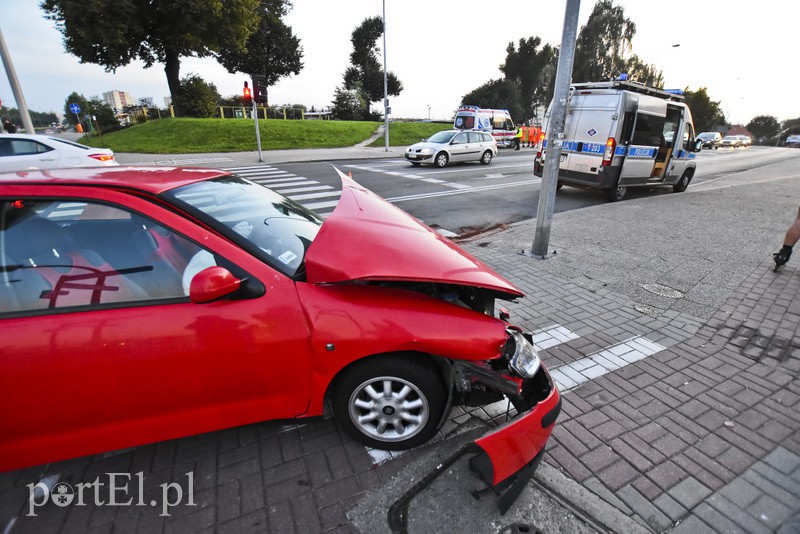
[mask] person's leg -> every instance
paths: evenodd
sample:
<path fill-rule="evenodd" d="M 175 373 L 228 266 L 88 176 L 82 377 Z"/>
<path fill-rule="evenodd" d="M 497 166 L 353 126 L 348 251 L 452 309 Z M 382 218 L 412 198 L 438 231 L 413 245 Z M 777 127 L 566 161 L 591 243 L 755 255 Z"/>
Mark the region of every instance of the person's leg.
<path fill-rule="evenodd" d="M 793 247 L 800 239 L 800 209 L 798 209 L 797 217 L 795 221 L 789 228 L 786 233 L 784 241 L 784 246 Z"/>
<path fill-rule="evenodd" d="M 774 260 L 776 264 L 776 267 L 787 263 L 791 256 L 792 255 L 793 247 L 800 239 L 800 209 L 798 209 L 797 217 L 793 224 L 788 229 L 785 236 L 783 247 L 778 252 L 774 254 Z"/>

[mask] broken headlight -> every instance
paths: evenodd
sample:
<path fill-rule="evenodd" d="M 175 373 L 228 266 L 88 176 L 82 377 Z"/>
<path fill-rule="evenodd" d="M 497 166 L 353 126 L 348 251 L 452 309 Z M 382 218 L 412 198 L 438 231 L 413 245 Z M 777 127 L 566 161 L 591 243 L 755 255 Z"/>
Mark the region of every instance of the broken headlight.
<path fill-rule="evenodd" d="M 509 362 L 510 367 L 522 377 L 529 378 L 533 377 L 539 369 L 541 363 L 536 350 L 531 342 L 521 332 L 508 328 L 509 340 L 506 346 L 506 352 Z"/>

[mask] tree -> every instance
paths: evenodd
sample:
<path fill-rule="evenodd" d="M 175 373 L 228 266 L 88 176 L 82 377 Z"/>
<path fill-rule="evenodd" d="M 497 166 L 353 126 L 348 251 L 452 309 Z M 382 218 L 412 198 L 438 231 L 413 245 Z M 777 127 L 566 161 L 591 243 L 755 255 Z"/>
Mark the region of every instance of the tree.
<path fill-rule="evenodd" d="M 379 60 L 379 49 L 376 42 L 383 34 L 383 22 L 382 17 L 375 17 L 367 18 L 352 32 L 351 39 L 353 50 L 350 56 L 351 64 L 344 73 L 344 89 L 359 91 L 365 103 L 365 108 L 361 114 L 366 119 L 369 115 L 369 107 L 371 103 L 382 100 L 384 96 L 384 73 Z M 391 72 L 387 72 L 387 94 L 391 96 L 399 95 L 403 88 L 401 81 Z"/>
<path fill-rule="evenodd" d="M 114 111 L 107 102 L 96 96 L 89 99 L 86 111 L 87 118 L 92 117 L 94 118 L 94 125 L 99 126 L 101 131 L 118 128 L 121 125 L 115 116 Z"/>
<path fill-rule="evenodd" d="M 525 116 L 520 101 L 520 93 L 519 86 L 515 83 L 505 78 L 494 80 L 488 82 L 462 97 L 462 104 L 473 105 L 484 108 L 497 109 L 507 109 L 512 117 L 518 120 Z"/>
<path fill-rule="evenodd" d="M 632 40 L 636 32 L 636 27 L 634 22 L 624 16 L 624 9 L 620 6 L 614 6 L 612 0 L 600 0 L 595 5 L 586 25 L 582 27 L 577 40 L 572 78 L 573 82 L 591 82 L 615 79 L 622 73 L 628 73 L 628 79 L 652 86 L 663 87 L 663 76 L 656 66 L 647 64 L 636 55 L 629 55 L 632 50 Z"/>
<path fill-rule="evenodd" d="M 201 118 L 208 118 L 213 116 L 218 112 L 218 108 L 221 97 L 216 87 L 213 83 L 207 83 L 197 74 L 191 73 L 181 80 L 181 85 L 177 103 L 187 116 Z"/>
<path fill-rule="evenodd" d="M 620 6 L 613 6 L 612 0 L 600 0 L 595 5 L 586 25 L 581 28 L 577 39 L 572 78 L 574 82 L 589 82 L 613 79 L 623 72 L 626 66 L 625 56 L 632 48 L 631 42 L 636 32 L 635 24 L 624 16 L 624 9 Z"/>
<path fill-rule="evenodd" d="M 520 39 L 518 49 L 510 42 L 506 50 L 507 54 L 505 62 L 499 67 L 506 79 L 517 84 L 519 90 L 521 114 L 512 116 L 521 119 L 525 117 L 530 118 L 534 117 L 536 108 L 542 105 L 546 106 L 552 98 L 554 80 L 557 62 L 557 49 L 546 43 L 540 50 L 541 38 L 537 37 L 532 37 L 525 39 Z M 515 107 L 514 103 L 509 103 L 504 109 L 511 109 L 507 106 Z"/>
<path fill-rule="evenodd" d="M 150 1 L 128 0 L 42 0 L 40 6 L 45 12 L 47 18 L 56 22 L 56 27 L 63 35 L 65 49 L 84 63 L 97 64 L 112 72 L 136 59 L 143 60 L 146 69 L 157 63 L 163 63 L 172 100 L 177 103 L 181 85 L 180 74 L 180 58 L 189 56 L 206 57 L 224 49 L 238 49 L 244 52 L 244 44 L 257 25 L 259 0 L 172 0 Z"/>
<path fill-rule="evenodd" d="M 694 127 L 697 132 L 710 131 L 714 131 L 716 127 L 723 125 L 727 122 L 718 101 L 712 101 L 707 94 L 707 89 L 703 86 L 693 93 L 688 87 L 684 90 L 685 102 L 690 108 L 694 122 Z"/>
<path fill-rule="evenodd" d="M 299 73 L 303 66 L 303 53 L 299 38 L 293 35 L 291 28 L 284 23 L 282 19 L 289 12 L 291 5 L 288 0 L 261 0 L 259 8 L 260 16 L 259 25 L 249 38 L 244 53 L 235 48 L 224 48 L 217 56 L 220 63 L 231 73 L 239 72 L 264 77 L 266 88 L 274 85 L 283 77 Z"/>
<path fill-rule="evenodd" d="M 364 110 L 369 104 L 364 100 L 361 89 L 349 89 L 337 87 L 334 93 L 334 98 L 330 110 L 334 119 L 343 120 L 365 120 Z"/>
<path fill-rule="evenodd" d="M 753 118 L 746 126 L 747 130 L 753 134 L 756 138 L 756 142 L 760 143 L 767 139 L 772 138 L 780 132 L 781 126 L 778 120 L 774 116 L 764 115 L 760 115 Z"/>

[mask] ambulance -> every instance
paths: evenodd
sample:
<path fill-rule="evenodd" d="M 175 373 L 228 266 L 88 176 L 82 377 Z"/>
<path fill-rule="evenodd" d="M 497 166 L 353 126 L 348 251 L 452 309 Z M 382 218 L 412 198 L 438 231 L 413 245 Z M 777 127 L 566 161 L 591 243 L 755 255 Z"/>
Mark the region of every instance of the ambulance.
<path fill-rule="evenodd" d="M 573 84 L 570 88 L 561 151 L 557 189 L 564 185 L 602 190 L 610 201 L 621 201 L 632 187 L 671 186 L 675 192 L 685 192 L 696 170 L 696 152 L 701 151 L 702 141 L 696 139 L 690 110 L 686 104 L 681 91 L 668 91 L 621 79 L 612 81 Z M 547 153 L 546 137 L 552 112 L 552 104 L 545 115 L 542 133 L 537 141 L 534 174 L 542 177 Z"/>
<path fill-rule="evenodd" d="M 487 109 L 471 105 L 462 105 L 457 111 L 454 120 L 454 129 L 476 129 L 490 133 L 496 141 L 498 146 L 514 147 L 516 143 L 516 128 L 508 110 Z"/>

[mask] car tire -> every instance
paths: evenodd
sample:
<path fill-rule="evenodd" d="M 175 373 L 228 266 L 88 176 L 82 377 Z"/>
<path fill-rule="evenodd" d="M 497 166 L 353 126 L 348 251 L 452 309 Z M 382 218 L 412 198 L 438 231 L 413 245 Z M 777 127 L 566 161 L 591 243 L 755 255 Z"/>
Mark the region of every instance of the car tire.
<path fill-rule="evenodd" d="M 414 355 L 395 355 L 369 358 L 352 364 L 337 381 L 333 390 L 332 407 L 337 422 L 344 431 L 357 441 L 367 446 L 384 450 L 401 450 L 411 448 L 427 442 L 436 432 L 446 406 L 448 397 L 445 385 L 438 370 L 433 364 Z"/>
<path fill-rule="evenodd" d="M 480 164 L 486 165 L 490 164 L 493 158 L 493 154 L 491 150 L 486 150 L 483 154 L 480 160 Z"/>
<path fill-rule="evenodd" d="M 447 153 L 441 152 L 435 155 L 434 162 L 434 166 L 441 168 L 446 166 L 449 160 Z"/>
<path fill-rule="evenodd" d="M 613 202 L 620 201 L 624 199 L 627 193 L 627 188 L 624 186 L 618 186 L 613 188 L 606 191 L 606 197 L 608 201 Z"/>
<path fill-rule="evenodd" d="M 683 192 L 687 189 L 690 182 L 691 182 L 692 176 L 691 172 L 687 170 L 683 174 L 677 183 L 673 184 L 673 192 L 678 193 Z"/>

